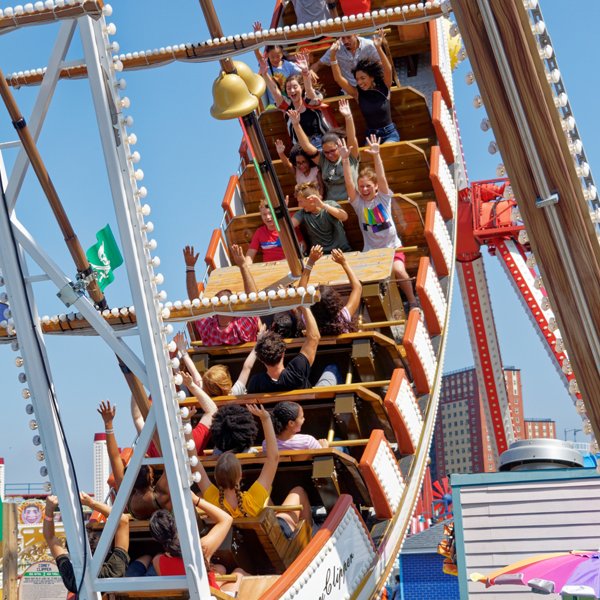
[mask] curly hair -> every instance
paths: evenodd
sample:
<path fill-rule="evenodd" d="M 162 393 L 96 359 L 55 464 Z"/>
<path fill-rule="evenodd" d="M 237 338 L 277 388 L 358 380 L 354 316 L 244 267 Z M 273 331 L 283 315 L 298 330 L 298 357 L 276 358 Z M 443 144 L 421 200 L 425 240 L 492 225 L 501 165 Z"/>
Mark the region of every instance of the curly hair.
<path fill-rule="evenodd" d="M 298 417 L 300 409 L 300 405 L 295 402 L 284 401 L 276 404 L 271 412 L 272 421 L 276 435 L 278 435 L 286 429 L 290 421 L 295 421 Z"/>
<path fill-rule="evenodd" d="M 231 451 L 234 452 L 245 452 L 249 448 L 254 445 L 258 432 L 258 428 L 255 419 L 245 407 L 240 405 L 232 404 L 220 407 L 214 416 L 210 429 L 215 447 L 223 452 Z"/>
<path fill-rule="evenodd" d="M 256 355 L 261 362 L 267 366 L 272 366 L 277 365 L 284 355 L 286 347 L 282 339 L 281 335 L 273 331 L 267 331 L 261 336 L 259 338 L 255 346 Z"/>
<path fill-rule="evenodd" d="M 159 509 L 153 513 L 149 523 L 149 529 L 153 538 L 160 543 L 164 551 L 169 553 L 173 557 L 181 557 L 181 549 L 178 535 L 174 518 L 171 512 L 164 509 Z"/>
<path fill-rule="evenodd" d="M 331 287 L 327 286 L 321 288 L 321 299 L 310 307 L 322 335 L 337 335 L 357 330 L 354 317 L 349 324 L 343 317 L 341 312 L 345 305 L 344 301 L 338 292 Z"/>
<path fill-rule="evenodd" d="M 312 167 L 312 160 L 308 154 L 302 149 L 302 147 L 296 144 L 291 148 L 289 156 L 289 160 L 294 167 L 296 167 L 296 161 L 299 156 L 303 156 Z"/>
<path fill-rule="evenodd" d="M 375 80 L 375 85 L 385 85 L 384 78 L 384 72 L 382 63 L 380 61 L 371 59 L 360 59 L 351 73 L 356 77 L 356 72 L 362 71 Z"/>
<path fill-rule="evenodd" d="M 217 364 L 208 369 L 202 376 L 203 388 L 206 393 L 211 397 L 225 395 L 229 395 L 233 384 L 232 379 L 227 366 L 219 364 Z"/>
<path fill-rule="evenodd" d="M 283 338 L 287 338 L 296 337 L 298 333 L 298 323 L 294 314 L 287 310 L 286 312 L 277 313 L 274 317 L 270 330 L 277 333 Z"/>
<path fill-rule="evenodd" d="M 226 452 L 219 457 L 215 468 L 214 475 L 216 484 L 219 491 L 219 505 L 224 511 L 229 512 L 224 504 L 224 492 L 227 488 L 235 490 L 237 500 L 238 504 L 238 508 L 244 517 L 248 516 L 243 507 L 243 498 L 239 484 L 242 473 L 241 465 L 234 453 Z"/>

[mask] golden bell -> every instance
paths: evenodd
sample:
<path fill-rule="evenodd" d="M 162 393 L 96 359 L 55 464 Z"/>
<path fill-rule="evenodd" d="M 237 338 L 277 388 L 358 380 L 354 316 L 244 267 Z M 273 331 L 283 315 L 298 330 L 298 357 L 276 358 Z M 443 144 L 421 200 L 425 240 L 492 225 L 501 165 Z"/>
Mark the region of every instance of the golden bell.
<path fill-rule="evenodd" d="M 233 61 L 234 66 L 238 74 L 245 82 L 251 94 L 259 98 L 266 92 L 266 82 L 259 74 L 254 72 L 248 65 L 240 61 Z"/>
<path fill-rule="evenodd" d="M 225 120 L 237 118 L 248 114 L 255 110 L 258 106 L 258 98 L 252 95 L 242 77 L 235 73 L 229 73 L 221 72 L 218 78 L 214 81 L 212 90 L 213 98 L 213 104 L 210 110 L 211 115 L 218 120 Z"/>

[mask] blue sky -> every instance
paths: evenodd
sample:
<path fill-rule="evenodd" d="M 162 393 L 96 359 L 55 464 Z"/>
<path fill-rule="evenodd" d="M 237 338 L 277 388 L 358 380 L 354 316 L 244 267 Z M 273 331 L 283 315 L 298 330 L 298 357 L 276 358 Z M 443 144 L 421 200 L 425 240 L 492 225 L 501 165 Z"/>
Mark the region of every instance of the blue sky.
<path fill-rule="evenodd" d="M 170 300 L 186 298 L 181 247 L 193 243 L 203 256 L 211 232 L 221 221 L 220 203 L 229 177 L 236 169 L 240 133 L 236 122 L 217 122 L 210 117 L 211 85 L 218 72 L 217 64 L 173 64 L 160 68 L 124 74 L 134 123 L 129 131 L 135 132 L 150 203 L 161 266 Z M 60 82 L 38 146 L 84 248 L 95 242 L 95 231 L 115 221 L 87 80 Z M 129 395 L 111 354 L 96 338 L 47 338 L 53 376 L 64 422 L 83 487 L 92 487 L 92 435 L 102 427 L 94 408 L 106 397 L 117 404 L 116 432 L 122 446 L 134 438 L 129 416 Z M 486 255 L 485 260 L 504 363 L 522 369 L 526 417 L 554 417 L 561 438 L 564 428 L 580 427 L 580 421 L 560 380 L 496 260 Z M 564 2 L 545 0 L 542 8 L 591 166 L 596 163 L 596 106 L 599 85 L 597 71 L 584 68 L 599 58 L 595 26 L 600 15 L 600 5 L 592 1 L 574 3 L 576 10 L 564 11 Z M 116 37 L 123 53 L 180 43 L 195 42 L 209 37 L 197 1 L 146 2 L 142 11 L 139 3 L 114 0 L 112 21 L 117 25 Z M 5 458 L 7 483 L 41 481 L 21 390 L 14 361 L 16 355 L 6 346 L 0 346 L 0 385 L 3 413 L 0 422 L 0 456 Z M 500 158 L 486 152 L 493 133 L 484 134 L 478 126 L 485 113 L 472 107 L 475 86 L 467 87 L 463 80 L 469 64 L 460 65 L 456 72 L 455 94 L 470 180 L 493 178 Z M 69 275 L 75 272 L 36 180 L 29 173 L 17 207 L 17 215 Z M 6 73 L 45 66 L 58 29 L 56 25 L 21 30 L 0 37 L 0 67 Z M 233 3 L 216 0 L 215 4 L 226 35 L 250 30 L 254 19 L 269 23 L 273 0 Z M 458 289 L 454 301 L 445 370 L 453 370 L 474 364 Z M 65 312 L 50 284 L 37 284 L 39 315 Z M 117 281 L 106 290 L 111 306 L 131 304 L 123 270 L 116 272 Z M 28 116 L 37 93 L 37 87 L 14 92 L 24 115 Z M 0 106 L 0 141 L 16 139 L 6 111 Z M 67 59 L 74 60 L 83 55 L 76 39 Z M 17 153 L 6 149 L 4 159 L 9 169 Z M 254 67 L 253 56 L 245 60 Z"/>

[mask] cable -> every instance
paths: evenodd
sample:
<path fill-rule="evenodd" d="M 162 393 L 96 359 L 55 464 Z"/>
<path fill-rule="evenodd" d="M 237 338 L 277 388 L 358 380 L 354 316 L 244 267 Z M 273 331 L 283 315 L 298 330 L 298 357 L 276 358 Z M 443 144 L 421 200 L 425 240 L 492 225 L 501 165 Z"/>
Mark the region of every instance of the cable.
<path fill-rule="evenodd" d="M 76 597 L 78 598 L 83 584 L 87 563 L 87 547 L 85 533 L 85 523 L 83 509 L 79 501 L 80 489 L 78 482 L 73 459 L 61 419 L 57 401 L 45 360 L 41 359 L 45 381 L 49 392 L 55 417 L 59 426 L 59 429 L 72 473 L 79 506 L 79 513 L 81 520 L 80 524 L 83 532 L 84 532 L 82 545 L 83 551 L 83 567 L 81 577 L 77 587 Z M 10 241 L 17 259 L 18 268 L 22 281 L 25 281 L 25 277 L 19 257 L 19 246 L 16 241 L 12 227 L 9 227 L 10 231 Z M 32 308 L 29 294 L 25 293 L 27 309 L 32 329 L 35 331 L 36 326 L 32 318 Z M 2 205 L 7 217 L 7 221 L 10 222 L 10 216 L 7 209 L 3 183 L 0 174 L 0 186 L 2 190 Z M 45 356 L 37 333 L 34 337 L 40 358 Z M 18 333 L 16 337 L 18 341 Z"/>

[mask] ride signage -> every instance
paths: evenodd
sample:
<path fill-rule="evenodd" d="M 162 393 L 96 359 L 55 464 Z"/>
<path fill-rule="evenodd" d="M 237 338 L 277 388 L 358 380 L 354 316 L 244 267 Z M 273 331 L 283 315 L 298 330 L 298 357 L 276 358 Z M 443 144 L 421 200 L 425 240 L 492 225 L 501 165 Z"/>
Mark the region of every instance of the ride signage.
<path fill-rule="evenodd" d="M 66 590 L 64 586 L 59 572 L 55 563 L 45 561 L 36 563 L 27 568 L 22 575 L 19 587 L 19 600 L 63 600 L 66 596 Z"/>

